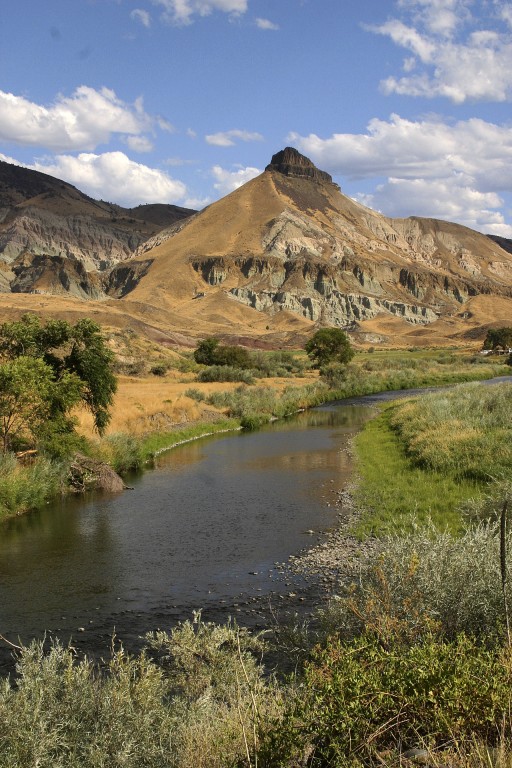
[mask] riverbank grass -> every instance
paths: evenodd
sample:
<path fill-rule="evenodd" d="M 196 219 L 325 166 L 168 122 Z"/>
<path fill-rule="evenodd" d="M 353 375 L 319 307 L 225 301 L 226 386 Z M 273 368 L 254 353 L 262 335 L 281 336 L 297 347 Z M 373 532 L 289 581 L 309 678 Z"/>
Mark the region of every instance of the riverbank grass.
<path fill-rule="evenodd" d="M 64 469 L 62 465 L 42 458 L 26 466 L 21 465 L 12 453 L 0 456 L 0 522 L 34 509 L 41 507 L 58 494 L 64 481 Z"/>
<path fill-rule="evenodd" d="M 431 520 L 437 528 L 455 533 L 461 531 L 462 523 L 459 507 L 467 500 L 482 495 L 481 485 L 472 480 L 458 480 L 449 475 L 424 469 L 414 465 L 407 455 L 398 435 L 391 426 L 394 406 L 390 406 L 374 419 L 367 423 L 355 440 L 359 481 L 355 496 L 356 506 L 363 511 L 355 529 L 356 535 L 361 538 L 386 535 L 400 531 L 410 531 L 417 525 L 425 524 Z"/>
<path fill-rule="evenodd" d="M 228 418 L 208 423 L 203 422 L 182 427 L 178 429 L 162 432 L 152 432 L 141 439 L 141 454 L 144 462 L 149 462 L 161 453 L 171 449 L 181 444 L 204 437 L 225 432 L 234 431 L 240 429 L 240 420 L 232 418 Z"/>
<path fill-rule="evenodd" d="M 399 531 L 410 531 L 414 526 L 431 520 L 438 529 L 459 532 L 462 528 L 461 508 L 471 499 L 481 498 L 491 483 L 508 479 L 512 468 L 512 428 L 509 415 L 512 407 L 512 384 L 503 384 L 486 387 L 476 384 L 465 384 L 451 389 L 388 405 L 377 418 L 369 422 L 355 440 L 360 481 L 355 496 L 356 505 L 363 511 L 356 530 L 358 536 L 376 535 L 380 536 Z"/>

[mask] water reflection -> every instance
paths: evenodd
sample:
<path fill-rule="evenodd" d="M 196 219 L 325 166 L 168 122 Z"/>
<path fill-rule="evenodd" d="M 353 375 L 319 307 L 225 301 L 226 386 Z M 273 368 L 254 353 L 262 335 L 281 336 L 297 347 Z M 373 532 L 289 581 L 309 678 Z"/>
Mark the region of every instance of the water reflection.
<path fill-rule="evenodd" d="M 135 479 L 133 490 L 120 495 L 70 499 L 9 523 L 0 530 L 0 631 L 25 640 L 49 630 L 70 634 L 83 629 L 90 642 L 130 623 L 131 630 L 140 633 L 154 626 L 150 616 L 171 617 L 178 605 L 182 610 L 235 599 L 237 594 L 261 594 L 275 588 L 270 577 L 274 562 L 286 559 L 311 541 L 305 534 L 308 529 L 321 530 L 333 525 L 336 513 L 327 504 L 348 478 L 350 463 L 345 448 L 349 436 L 369 417 L 367 408 L 353 406 L 346 408 L 320 408 L 274 424 L 254 433 L 236 433 L 186 444 L 159 457 L 157 468 Z"/>

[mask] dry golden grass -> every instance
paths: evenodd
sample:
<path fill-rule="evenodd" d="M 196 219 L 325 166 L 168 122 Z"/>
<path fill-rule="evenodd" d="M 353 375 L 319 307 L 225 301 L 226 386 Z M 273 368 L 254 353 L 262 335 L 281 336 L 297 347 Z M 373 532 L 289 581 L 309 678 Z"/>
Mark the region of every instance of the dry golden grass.
<path fill-rule="evenodd" d="M 145 434 L 149 432 L 164 431 L 176 426 L 201 421 L 209 421 L 221 416 L 221 412 L 214 408 L 203 403 L 199 403 L 185 395 L 186 391 L 191 388 L 201 391 L 206 395 L 216 392 L 232 391 L 241 385 L 237 383 L 218 382 L 206 383 L 197 383 L 190 374 L 184 374 L 171 370 L 165 377 L 153 376 L 138 377 L 120 376 L 118 380 L 118 387 L 112 412 L 112 418 L 107 431 L 107 435 L 121 432 L 133 435 Z M 256 386 L 271 387 L 279 392 L 290 385 L 300 387 L 312 381 L 319 375 L 312 371 L 307 377 L 290 379 L 271 378 L 258 380 Z M 79 431 L 89 437 L 94 436 L 92 415 L 81 409 L 75 414 L 79 421 Z"/>

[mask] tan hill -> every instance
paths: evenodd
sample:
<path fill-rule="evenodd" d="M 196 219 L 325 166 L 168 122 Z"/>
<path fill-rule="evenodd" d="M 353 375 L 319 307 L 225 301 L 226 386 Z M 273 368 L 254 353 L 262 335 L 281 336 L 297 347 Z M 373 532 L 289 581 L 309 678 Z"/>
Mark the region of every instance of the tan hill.
<path fill-rule="evenodd" d="M 420 218 L 390 219 L 363 206 L 342 194 L 331 178 L 291 147 L 274 156 L 264 173 L 202 211 L 160 230 L 165 212 L 158 205 L 132 209 L 133 217 L 145 214 L 145 239 L 137 245 L 134 259 L 122 259 L 102 272 L 75 254 L 20 254 L 13 262 L 0 264 L 0 281 L 20 297 L 0 293 L 0 316 L 21 312 L 32 304 L 35 311 L 68 317 L 87 314 L 107 325 L 133 329 L 165 344 L 191 344 L 208 334 L 256 346 L 299 345 L 319 325 L 337 325 L 349 329 L 357 341 L 398 345 L 423 345 L 478 342 L 489 326 L 512 324 L 512 255 L 501 242 L 451 222 Z M 30 189 L 51 208 L 48 214 L 65 217 L 79 192 L 66 185 L 62 200 L 55 188 Z M 100 221 L 126 217 L 116 206 L 87 199 L 87 205 L 100 207 Z M 45 294 L 44 300 L 20 295 L 29 291 Z M 9 204 L 20 212 L 26 204 L 20 199 Z M 97 240 L 102 265 L 109 262 Z"/>
<path fill-rule="evenodd" d="M 314 324 L 337 325 L 384 340 L 397 337 L 424 339 L 428 335 L 450 339 L 478 326 L 512 318 L 512 255 L 486 236 L 459 225 L 427 218 L 390 219 L 363 206 L 342 194 L 330 177 L 293 149 L 288 148 L 274 157 L 264 173 L 187 221 L 167 240 L 144 255 L 153 261 L 133 290 L 124 294 L 123 302 L 135 313 L 137 305 L 172 311 L 193 334 L 211 332 L 233 337 L 244 332 L 252 337 L 285 329 L 301 332 Z"/>
<path fill-rule="evenodd" d="M 88 197 L 73 186 L 51 176 L 0 161 L 0 291 L 57 293 L 97 298 L 104 295 L 101 277 L 92 273 L 106 271 L 116 264 L 132 257 L 137 253 L 137 249 L 164 229 L 195 212 L 191 210 L 169 205 L 145 205 L 130 209 Z"/>

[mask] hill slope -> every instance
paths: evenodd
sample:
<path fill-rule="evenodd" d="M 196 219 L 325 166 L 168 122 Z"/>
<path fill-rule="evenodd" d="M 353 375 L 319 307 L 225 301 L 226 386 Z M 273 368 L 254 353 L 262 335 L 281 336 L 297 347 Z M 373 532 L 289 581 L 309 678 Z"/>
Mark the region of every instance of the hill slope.
<path fill-rule="evenodd" d="M 395 325 L 395 333 L 409 335 L 415 326 L 424 326 L 453 335 L 464 331 L 464 322 L 473 317 L 472 327 L 479 322 L 475 312 L 487 323 L 489 313 L 485 299 L 472 306 L 473 297 L 499 298 L 500 312 L 512 313 L 512 255 L 486 236 L 459 225 L 427 218 L 390 219 L 363 206 L 343 195 L 329 177 L 292 148 L 276 154 L 263 174 L 184 223 L 178 232 L 146 255 L 153 260 L 145 275 L 122 301 L 171 309 L 179 314 L 185 326 L 206 325 L 224 334 L 244 323 L 249 327 L 270 329 L 282 312 L 313 323 L 335 325 L 368 331 L 389 336 L 389 320 L 399 319 L 406 322 Z"/>
<path fill-rule="evenodd" d="M 43 302 L 0 294 L 0 315 L 18 313 L 32 302 L 35 311 L 68 316 L 89 314 L 115 326 L 132 327 L 169 343 L 192 343 L 197 339 L 211 334 L 249 344 L 276 346 L 301 343 L 317 325 L 337 325 L 351 330 L 360 341 L 400 344 L 438 344 L 480 339 L 488 326 L 512 323 L 512 254 L 506 249 L 509 244 L 450 222 L 422 218 L 390 219 L 344 196 L 331 178 L 291 147 L 273 156 L 264 173 L 199 213 L 170 206 L 140 206 L 131 210 L 92 200 L 64 181 L 0 163 L 0 284 L 6 292 L 46 294 Z"/>
<path fill-rule="evenodd" d="M 144 243 L 163 229 L 194 213 L 194 211 L 169 205 L 147 205 L 128 209 L 109 203 L 92 199 L 71 185 L 48 175 L 0 161 L 0 290 L 19 292 L 31 291 L 72 294 L 97 298 L 103 294 L 101 280 L 88 274 L 92 272 L 103 272 L 121 261 L 131 258 Z"/>

